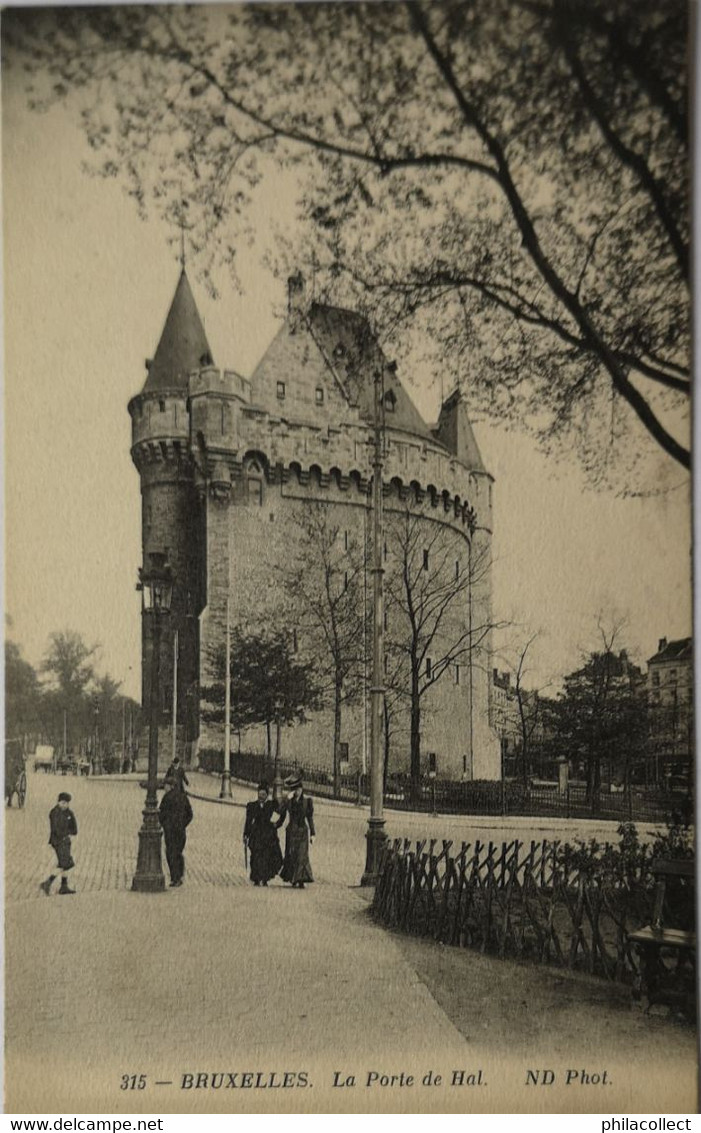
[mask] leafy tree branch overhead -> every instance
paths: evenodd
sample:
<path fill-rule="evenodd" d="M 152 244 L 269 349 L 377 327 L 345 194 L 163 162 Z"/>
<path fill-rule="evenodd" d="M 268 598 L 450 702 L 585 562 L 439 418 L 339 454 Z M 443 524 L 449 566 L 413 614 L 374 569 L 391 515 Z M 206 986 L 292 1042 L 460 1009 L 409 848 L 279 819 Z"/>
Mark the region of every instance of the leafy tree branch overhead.
<path fill-rule="evenodd" d="M 577 454 L 593 482 L 632 486 L 642 457 L 657 448 L 687 469 L 689 370 L 687 68 L 687 6 L 628 0 L 445 0 L 425 3 L 12 11 L 5 18 L 6 66 L 21 68 L 35 106 L 63 98 L 77 107 L 100 174 L 122 178 L 143 214 L 154 208 L 175 224 L 186 200 L 192 250 L 205 274 L 224 261 L 234 269 L 237 243 L 245 238 L 258 182 L 291 168 L 301 217 L 294 245 L 278 254 L 311 265 L 324 298 L 364 308 L 398 354 L 422 351 L 465 388 L 472 409 L 531 432 L 547 452 Z"/>

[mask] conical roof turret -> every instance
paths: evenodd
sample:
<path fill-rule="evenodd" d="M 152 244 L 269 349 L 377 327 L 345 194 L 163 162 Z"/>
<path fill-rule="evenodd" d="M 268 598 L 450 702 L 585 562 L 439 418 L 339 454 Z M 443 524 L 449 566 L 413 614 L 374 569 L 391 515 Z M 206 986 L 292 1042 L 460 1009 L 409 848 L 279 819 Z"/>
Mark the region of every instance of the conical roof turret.
<path fill-rule="evenodd" d="M 188 375 L 203 365 L 212 363 L 212 356 L 205 332 L 186 273 L 183 267 L 154 358 L 148 366 L 148 376 L 142 392 L 147 393 L 168 389 L 187 388 Z"/>

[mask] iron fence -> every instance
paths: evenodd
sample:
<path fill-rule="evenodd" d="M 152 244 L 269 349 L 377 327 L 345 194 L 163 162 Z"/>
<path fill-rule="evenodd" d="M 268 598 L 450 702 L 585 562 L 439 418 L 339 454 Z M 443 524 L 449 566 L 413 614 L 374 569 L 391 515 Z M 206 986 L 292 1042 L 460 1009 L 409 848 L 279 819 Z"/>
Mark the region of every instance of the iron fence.
<path fill-rule="evenodd" d="M 503 782 L 477 781 L 460 782 L 425 778 L 414 790 L 407 776 L 388 779 L 384 793 L 384 805 L 390 809 L 430 813 L 501 816 L 592 818 L 626 821 L 665 822 L 675 813 L 683 813 L 691 808 L 691 794 L 636 787 L 620 792 L 603 791 L 592 799 L 584 786 L 572 785 L 562 792 L 556 785 L 525 785 L 510 781 Z M 333 775 L 327 770 L 300 761 L 280 760 L 277 768 L 282 779 L 290 775 L 299 775 L 311 792 L 321 797 L 334 798 L 363 805 L 369 803 L 370 777 L 361 773 L 340 775 L 335 791 Z M 253 783 L 262 780 L 272 783 L 275 770 L 274 759 L 254 753 L 236 753 L 231 755 L 231 772 L 234 777 Z M 206 770 L 222 770 L 222 756 L 218 754 L 218 766 L 205 766 Z"/>

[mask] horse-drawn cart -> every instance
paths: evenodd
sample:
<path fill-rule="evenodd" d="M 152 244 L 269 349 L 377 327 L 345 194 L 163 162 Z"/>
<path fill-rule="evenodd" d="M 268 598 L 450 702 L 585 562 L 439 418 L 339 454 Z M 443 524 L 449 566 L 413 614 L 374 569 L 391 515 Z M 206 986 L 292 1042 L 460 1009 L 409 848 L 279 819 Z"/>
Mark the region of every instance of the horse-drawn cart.
<path fill-rule="evenodd" d="M 17 797 L 17 803 L 20 808 L 24 807 L 27 790 L 27 780 L 24 754 L 22 741 L 17 739 L 7 739 L 5 743 L 5 795 L 7 805 L 12 806 L 13 795 Z"/>

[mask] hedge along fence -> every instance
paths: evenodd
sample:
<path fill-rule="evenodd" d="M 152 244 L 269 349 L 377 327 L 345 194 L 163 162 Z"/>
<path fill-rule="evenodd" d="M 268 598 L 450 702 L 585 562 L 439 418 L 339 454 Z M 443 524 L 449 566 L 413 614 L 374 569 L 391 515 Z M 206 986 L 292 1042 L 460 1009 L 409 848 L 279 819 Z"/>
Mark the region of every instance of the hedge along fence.
<path fill-rule="evenodd" d="M 374 917 L 390 927 L 504 957 L 529 958 L 585 971 L 629 984 L 637 977 L 639 968 L 636 952 L 627 939 L 627 933 L 649 921 L 652 908 L 652 890 L 649 868 L 652 853 L 645 846 L 621 875 L 606 871 L 599 877 L 592 876 L 591 859 L 570 845 L 555 842 L 463 843 L 457 856 L 451 855 L 452 841 L 443 841 L 440 851 L 436 840 L 413 843 L 397 839 L 386 848 L 372 907 Z"/>

